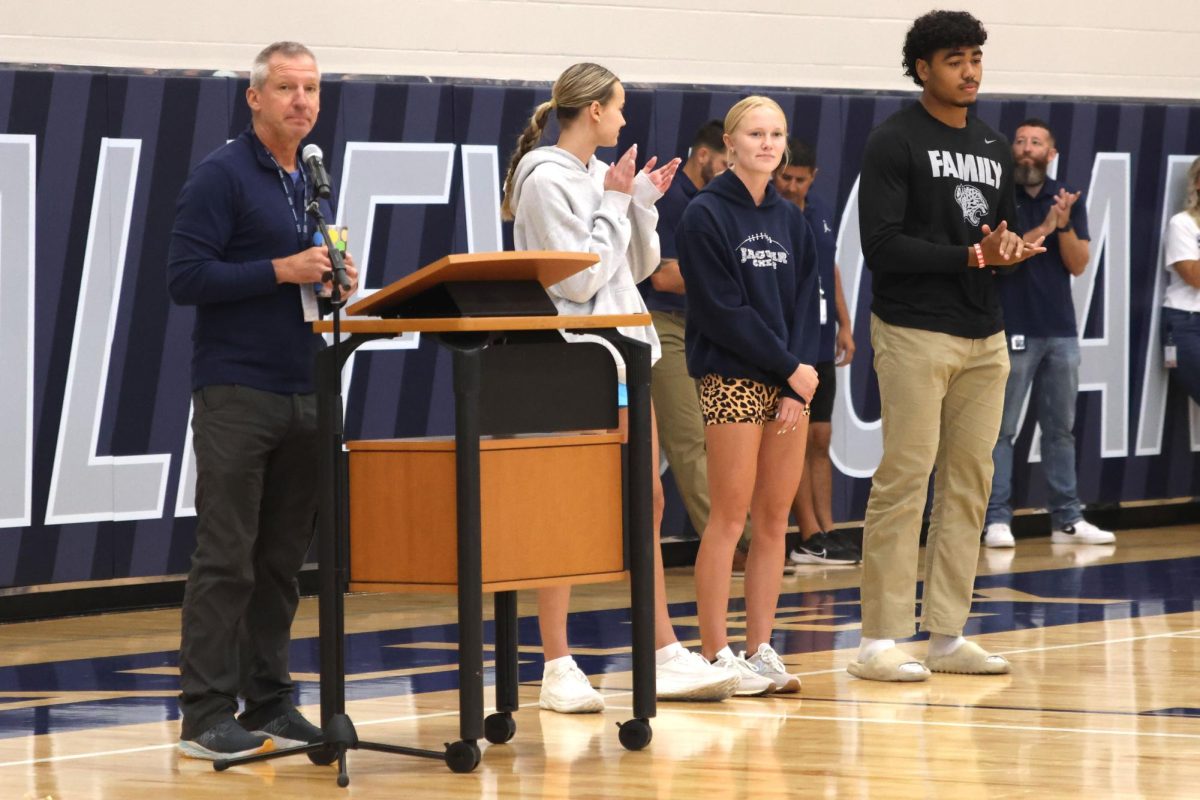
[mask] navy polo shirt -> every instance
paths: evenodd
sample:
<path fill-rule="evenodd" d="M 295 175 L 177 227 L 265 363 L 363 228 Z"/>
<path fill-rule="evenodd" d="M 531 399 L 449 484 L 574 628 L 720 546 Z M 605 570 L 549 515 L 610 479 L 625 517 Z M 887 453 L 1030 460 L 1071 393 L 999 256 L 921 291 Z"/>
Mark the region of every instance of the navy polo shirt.
<path fill-rule="evenodd" d="M 1071 290 L 1070 274 L 1062 261 L 1057 233 L 1052 233 L 1045 238 L 1046 252 L 1032 257 L 1008 273 L 996 273 L 1003 307 L 1006 333 L 1032 337 L 1074 337 L 1078 335 Z M 1023 234 L 1035 228 L 1044 221 L 1062 184 L 1048 177 L 1038 194 L 1032 198 L 1023 187 L 1016 187 L 1018 232 Z M 1088 240 L 1089 236 L 1084 198 L 1082 196 L 1071 208 L 1071 223 L 1078 238 Z"/>
<path fill-rule="evenodd" d="M 675 240 L 675 231 L 689 202 L 699 190 L 681 168 L 676 174 L 671 186 L 666 193 L 656 204 L 659 215 L 657 230 L 660 242 L 661 259 L 678 260 L 678 255 Z M 686 312 L 686 295 L 658 291 L 652 285 L 650 279 L 646 279 L 638 285 L 648 309 L 654 311 Z"/>
<path fill-rule="evenodd" d="M 813 232 L 816 245 L 817 263 L 821 294 L 821 300 L 824 304 L 826 315 L 824 324 L 820 326 L 820 339 L 818 353 L 818 363 L 834 360 L 835 352 L 837 315 L 836 310 L 835 278 L 837 238 L 837 228 L 831 208 L 810 192 L 807 197 L 803 214 Z"/>

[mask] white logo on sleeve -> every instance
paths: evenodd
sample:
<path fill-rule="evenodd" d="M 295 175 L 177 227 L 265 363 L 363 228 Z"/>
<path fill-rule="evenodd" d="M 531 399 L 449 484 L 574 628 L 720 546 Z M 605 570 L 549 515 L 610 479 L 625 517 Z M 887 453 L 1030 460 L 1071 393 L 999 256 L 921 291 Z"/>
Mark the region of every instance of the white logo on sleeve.
<path fill-rule="evenodd" d="M 767 233 L 763 232 L 752 235 L 743 240 L 735 249 L 741 264 L 749 263 L 752 267 L 777 269 L 778 265 L 789 263 L 790 253 Z"/>
<path fill-rule="evenodd" d="M 979 189 L 969 184 L 959 184 L 956 188 L 954 193 L 955 199 L 962 210 L 964 218 L 973 226 L 978 226 L 982 218 L 987 214 L 989 209 L 986 199 Z"/>

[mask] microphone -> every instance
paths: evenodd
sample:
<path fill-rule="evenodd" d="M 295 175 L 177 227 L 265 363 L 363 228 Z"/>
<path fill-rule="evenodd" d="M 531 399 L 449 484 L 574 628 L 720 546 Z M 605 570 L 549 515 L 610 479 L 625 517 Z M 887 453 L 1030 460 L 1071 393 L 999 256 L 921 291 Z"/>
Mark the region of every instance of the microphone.
<path fill-rule="evenodd" d="M 348 290 L 351 286 L 351 281 L 347 275 L 340 251 L 335 247 L 328 234 L 329 227 L 321 213 L 317 198 L 328 199 L 331 193 L 330 180 L 322 162 L 323 152 L 317 144 L 308 144 L 302 150 L 301 157 L 308 170 L 314 194 L 314 198 L 307 209 L 317 222 L 318 230 L 325 245 L 331 262 L 334 283 L 341 288 Z"/>
<path fill-rule="evenodd" d="M 314 195 L 318 198 L 327 199 L 331 196 L 331 188 L 329 176 L 323 164 L 323 154 L 321 148 L 315 144 L 307 144 L 302 151 L 302 160 L 308 169 Z"/>

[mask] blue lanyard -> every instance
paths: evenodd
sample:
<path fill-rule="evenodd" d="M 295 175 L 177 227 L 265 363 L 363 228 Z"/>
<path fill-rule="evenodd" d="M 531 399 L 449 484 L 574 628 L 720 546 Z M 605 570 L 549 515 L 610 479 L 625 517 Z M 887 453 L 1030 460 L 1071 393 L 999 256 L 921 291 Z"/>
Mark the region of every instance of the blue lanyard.
<path fill-rule="evenodd" d="M 279 164 L 273 155 L 264 147 L 273 164 L 275 165 L 295 223 L 299 246 L 302 250 L 306 247 L 308 238 L 307 231 L 308 220 L 306 210 L 308 203 L 307 181 L 303 173 L 303 169 L 298 166 L 304 191 L 303 208 L 298 212 L 295 201 L 296 197 L 296 184 Z"/>

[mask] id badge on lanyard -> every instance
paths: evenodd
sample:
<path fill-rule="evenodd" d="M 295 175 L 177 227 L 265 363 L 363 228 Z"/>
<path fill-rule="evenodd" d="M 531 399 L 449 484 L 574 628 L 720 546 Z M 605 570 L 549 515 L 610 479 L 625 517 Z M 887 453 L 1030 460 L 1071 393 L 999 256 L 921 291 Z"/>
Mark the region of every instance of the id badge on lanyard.
<path fill-rule="evenodd" d="M 307 181 L 301 168 L 299 181 L 294 181 L 278 163 L 272 154 L 271 159 L 276 168 L 294 220 L 297 238 L 298 251 L 308 248 L 308 230 L 307 208 L 308 202 Z M 298 284 L 303 318 L 304 322 L 314 322 L 320 318 L 317 296 L 321 284 Z M 297 190 L 302 187 L 303 191 L 300 208 L 297 208 Z"/>

